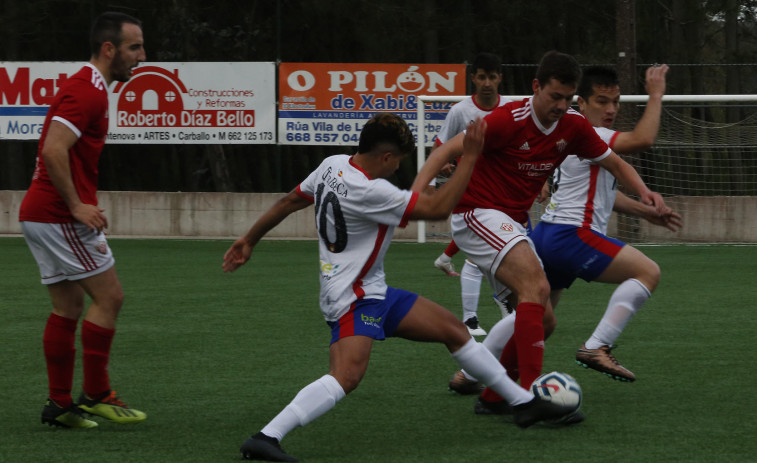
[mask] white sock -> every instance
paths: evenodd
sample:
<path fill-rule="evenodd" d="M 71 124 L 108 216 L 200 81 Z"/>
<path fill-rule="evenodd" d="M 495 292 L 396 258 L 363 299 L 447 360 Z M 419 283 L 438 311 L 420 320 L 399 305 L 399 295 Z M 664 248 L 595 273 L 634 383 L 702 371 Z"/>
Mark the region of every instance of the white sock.
<path fill-rule="evenodd" d="M 463 267 L 460 273 L 461 293 L 463 312 L 463 321 L 467 320 L 472 317 L 477 316 L 477 311 L 479 302 L 481 282 L 483 275 L 477 266 L 466 259 Z"/>
<path fill-rule="evenodd" d="M 446 254 L 447 253 L 443 253 L 439 256 L 438 260 L 442 262 L 443 263 L 447 263 L 451 262 L 451 257 Z"/>
<path fill-rule="evenodd" d="M 481 344 L 496 358 L 500 357 L 506 344 L 512 336 L 514 332 L 515 316 L 515 311 L 504 318 L 500 320 L 489 330 L 488 334 Z M 477 381 L 477 379 L 464 370 L 462 370 L 464 376 L 469 380 Z"/>
<path fill-rule="evenodd" d="M 290 403 L 272 420 L 261 430 L 263 434 L 280 440 L 289 432 L 297 426 L 303 426 L 325 413 L 335 406 L 338 401 L 345 397 L 345 392 L 334 376 L 325 375 L 302 389 Z"/>
<path fill-rule="evenodd" d="M 496 392 L 513 406 L 528 402 L 533 399 L 533 394 L 522 388 L 508 377 L 504 368 L 492 354 L 481 344 L 471 338 L 466 344 L 457 351 L 450 355 L 467 371 Z"/>
<path fill-rule="evenodd" d="M 602 346 L 607 345 L 611 346 L 622 332 L 626 325 L 652 294 L 640 281 L 632 278 L 625 281 L 613 292 L 605 313 L 592 335 L 585 344 L 587 349 L 597 349 Z"/>
<path fill-rule="evenodd" d="M 506 344 L 514 333 L 514 328 L 516 315 L 515 311 L 500 320 L 490 329 L 488 334 L 482 344 L 497 358 L 500 356 Z"/>

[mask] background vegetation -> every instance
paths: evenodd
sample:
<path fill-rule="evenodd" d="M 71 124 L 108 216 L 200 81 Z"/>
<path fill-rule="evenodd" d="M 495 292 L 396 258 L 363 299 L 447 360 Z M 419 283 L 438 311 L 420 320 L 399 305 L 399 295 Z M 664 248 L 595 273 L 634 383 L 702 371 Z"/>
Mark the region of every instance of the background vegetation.
<path fill-rule="evenodd" d="M 504 94 L 527 94 L 535 65 L 546 50 L 555 49 L 572 54 L 583 64 L 631 65 L 630 82 L 623 85 L 624 94 L 640 92 L 642 71 L 653 62 L 671 63 L 669 94 L 753 93 L 757 84 L 752 78 L 757 42 L 755 16 L 756 0 L 566 0 L 561 2 L 481 0 L 386 0 L 379 2 L 368 0 L 219 0 L 212 2 L 196 0 L 28 0 L 0 0 L 0 61 L 67 61 L 88 59 L 87 34 L 91 19 L 104 10 L 122 10 L 143 19 L 148 61 L 250 61 L 466 63 L 482 50 L 500 53 L 505 64 Z M 108 145 L 101 162 L 101 190 L 278 192 L 291 190 L 324 156 L 351 150 L 346 147 L 239 146 L 207 145 Z M 4 141 L 0 143 L 0 189 L 26 189 L 32 172 L 37 143 Z M 397 175 L 397 183 L 408 184 L 416 170 L 410 158 Z M 631 49 L 622 64 L 617 51 Z"/>

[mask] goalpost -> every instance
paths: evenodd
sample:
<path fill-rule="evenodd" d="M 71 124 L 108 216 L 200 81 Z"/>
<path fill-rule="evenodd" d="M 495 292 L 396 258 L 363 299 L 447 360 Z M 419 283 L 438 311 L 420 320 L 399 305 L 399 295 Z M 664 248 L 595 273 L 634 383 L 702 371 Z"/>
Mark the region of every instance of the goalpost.
<path fill-rule="evenodd" d="M 634 166 L 651 189 L 662 194 L 668 206 L 683 216 L 684 227 L 680 231 L 673 232 L 636 218 L 613 213 L 607 233 L 629 243 L 699 243 L 708 242 L 757 243 L 757 95 L 665 95 L 659 132 L 655 144 L 647 151 L 622 157 Z M 433 138 L 426 133 L 424 121 L 430 116 L 425 105 L 435 102 L 458 102 L 467 96 L 437 96 L 423 95 L 418 97 L 417 120 L 417 162 L 419 171 L 425 161 L 427 149 L 433 145 Z M 621 95 L 621 112 L 614 129 L 620 131 L 631 131 L 643 111 L 648 95 Z M 450 236 L 447 222 L 434 224 L 430 233 L 425 222 L 418 222 L 417 242 L 424 243 L 428 238 L 449 240 Z M 535 203 L 530 212 L 532 224 L 537 224 L 545 206 Z M 514 101 L 528 96 L 510 96 Z"/>

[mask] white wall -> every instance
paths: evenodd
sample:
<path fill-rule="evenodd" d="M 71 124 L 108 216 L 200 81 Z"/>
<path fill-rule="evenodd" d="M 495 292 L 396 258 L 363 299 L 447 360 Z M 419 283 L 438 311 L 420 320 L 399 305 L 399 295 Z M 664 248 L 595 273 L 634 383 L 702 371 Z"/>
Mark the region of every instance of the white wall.
<path fill-rule="evenodd" d="M 284 194 L 127 192 L 121 191 L 101 191 L 98 195 L 101 207 L 105 208 L 110 223 L 109 234 L 116 236 L 235 238 L 245 233 L 256 219 Z M 666 203 L 683 216 L 685 225 L 681 231 L 675 234 L 642 221 L 638 223 L 638 241 L 652 242 L 669 241 L 676 236 L 676 241 L 693 242 L 757 242 L 757 197 L 665 197 Z M 269 233 L 268 237 L 287 238 L 316 238 L 312 208 L 307 208 L 294 214 Z M 19 234 L 18 209 L 25 192 L 2 190 L 0 194 L 0 234 Z M 429 240 L 449 240 L 449 221 L 436 221 L 425 224 Z M 417 225 L 411 222 L 409 227 L 395 231 L 395 238 L 413 240 L 417 238 Z M 618 229 L 615 217 L 611 222 L 609 234 L 614 237 Z"/>

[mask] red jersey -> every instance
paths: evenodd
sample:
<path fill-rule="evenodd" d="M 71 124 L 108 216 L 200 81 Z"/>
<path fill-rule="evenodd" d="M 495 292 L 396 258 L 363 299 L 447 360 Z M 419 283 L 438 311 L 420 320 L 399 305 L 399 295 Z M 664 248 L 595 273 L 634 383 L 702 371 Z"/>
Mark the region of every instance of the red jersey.
<path fill-rule="evenodd" d="M 62 84 L 47 113 L 40 139 L 35 169 L 31 184 L 20 207 L 19 220 L 50 223 L 74 222 L 74 220 L 64 200 L 51 182 L 41 153 L 51 121 L 55 120 L 64 124 L 76 134 L 78 139 L 69 151 L 69 161 L 73 182 L 81 201 L 86 204 L 97 205 L 98 164 L 108 131 L 108 99 L 106 82 L 101 74 L 92 64 L 88 64 Z"/>
<path fill-rule="evenodd" d="M 528 220 L 528 212 L 546 180 L 570 153 L 581 153 L 582 157 L 598 160 L 608 155 L 612 151 L 597 134 L 589 122 L 578 112 L 571 110 L 549 128 L 544 128 L 533 112 L 531 97 L 521 101 L 511 102 L 494 110 L 485 119 L 487 125 L 483 150 L 476 163 L 469 183 L 454 212 L 464 212 L 476 208 L 495 209 L 504 212 L 521 224 Z"/>

